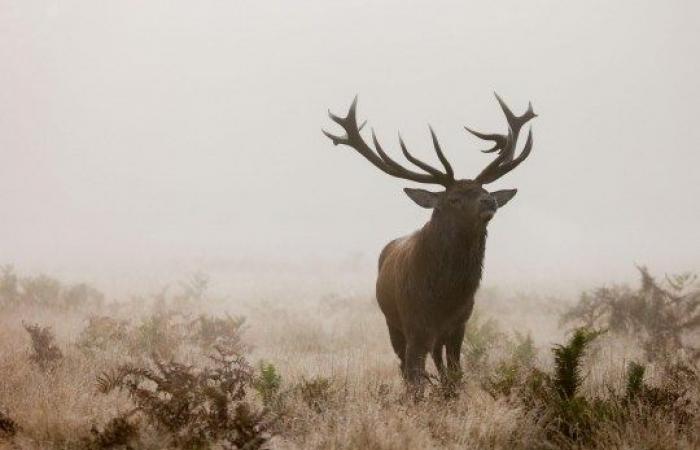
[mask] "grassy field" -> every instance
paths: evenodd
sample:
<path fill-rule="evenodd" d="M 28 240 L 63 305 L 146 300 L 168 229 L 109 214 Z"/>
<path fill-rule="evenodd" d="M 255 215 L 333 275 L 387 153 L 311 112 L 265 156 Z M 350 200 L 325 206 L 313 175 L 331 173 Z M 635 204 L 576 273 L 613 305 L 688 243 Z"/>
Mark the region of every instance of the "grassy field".
<path fill-rule="evenodd" d="M 106 302 L 100 293 L 86 285 L 68 286 L 44 276 L 18 276 L 7 268 L 0 284 L 0 449 L 207 448 L 358 449 L 500 448 L 505 449 L 588 448 L 647 449 L 700 448 L 700 384 L 693 345 L 697 343 L 697 292 L 690 277 L 658 284 L 643 277 L 641 286 L 608 288 L 567 300 L 481 292 L 463 349 L 463 378 L 445 387 L 431 379 L 421 399 L 406 393 L 379 309 L 369 296 L 352 297 L 335 294 L 277 302 L 264 296 L 243 301 L 210 297 L 205 277 L 194 277 L 175 290 L 141 298 Z"/>

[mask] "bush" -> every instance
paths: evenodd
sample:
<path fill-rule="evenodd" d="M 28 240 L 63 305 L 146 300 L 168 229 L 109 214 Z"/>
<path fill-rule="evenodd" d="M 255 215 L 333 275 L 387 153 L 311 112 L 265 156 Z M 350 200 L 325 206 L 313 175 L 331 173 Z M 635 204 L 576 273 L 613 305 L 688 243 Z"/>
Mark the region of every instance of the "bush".
<path fill-rule="evenodd" d="M 553 347 L 554 365 L 553 373 L 547 373 L 531 365 L 530 353 L 531 339 L 520 337 L 523 350 L 513 353 L 510 359 L 498 365 L 495 370 L 482 385 L 486 391 L 495 398 L 506 396 L 523 405 L 526 409 L 539 416 L 551 439 L 563 439 L 574 442 L 587 438 L 590 434 L 594 409 L 590 401 L 578 393 L 584 378 L 582 371 L 582 361 L 588 346 L 600 333 L 579 329 L 574 332 L 567 342 Z M 517 355 L 526 355 L 520 362 Z"/>
<path fill-rule="evenodd" d="M 18 278 L 14 272 L 14 268 L 8 264 L 4 266 L 0 266 L 0 306 L 7 307 L 16 307 L 19 303 L 20 295 Z"/>
<path fill-rule="evenodd" d="M 486 376 L 484 381 L 482 381 L 482 387 L 495 398 L 500 395 L 508 396 L 523 372 L 531 370 L 535 361 L 537 354 L 533 339 L 530 334 L 524 335 L 516 331 L 512 340 L 505 337 L 505 343 L 509 353 L 506 358 L 498 363 L 492 373 Z"/>
<path fill-rule="evenodd" d="M 515 331 L 513 339 L 508 341 L 512 361 L 519 366 L 530 366 L 534 363 L 537 356 L 537 348 L 536 348 L 532 337 L 529 333 L 525 334 Z"/>
<path fill-rule="evenodd" d="M 105 296 L 98 290 L 93 287 L 83 283 L 69 286 L 64 285 L 56 279 L 43 275 L 24 277 L 20 278 L 16 275 L 12 266 L 0 266 L 0 306 L 7 308 L 13 308 L 31 306 L 61 310 L 67 310 L 83 308 L 98 308 L 102 306 Z"/>
<path fill-rule="evenodd" d="M 270 439 L 267 433 L 268 423 L 265 411 L 256 412 L 244 399 L 253 378 L 252 370 L 243 357 L 219 350 L 210 357 L 214 366 L 199 369 L 174 362 L 164 362 L 157 357 L 152 358 L 153 368 L 124 365 L 110 373 L 106 373 L 98 378 L 98 389 L 105 394 L 115 389 L 124 390 L 136 406 L 135 412 L 143 415 L 150 424 L 167 433 L 171 440 L 171 445 L 177 448 L 209 448 L 213 444 L 220 444 L 235 449 L 259 449 Z"/>
<path fill-rule="evenodd" d="M 552 350 L 554 356 L 555 368 L 553 383 L 558 393 L 562 399 L 571 399 L 575 396 L 583 381 L 583 376 L 581 372 L 581 360 L 589 343 L 598 336 L 601 332 L 592 332 L 585 329 L 578 329 L 573 334 L 566 345 L 556 345 Z"/>
<path fill-rule="evenodd" d="M 489 355 L 494 353 L 495 349 L 504 342 L 507 336 L 500 330 L 496 321 L 492 319 L 483 320 L 475 313 L 466 325 L 462 353 L 466 365 L 472 369 L 483 369 L 487 363 Z"/>
<path fill-rule="evenodd" d="M 640 339 L 648 361 L 654 361 L 664 355 L 685 351 L 691 359 L 700 360 L 700 349 L 692 346 L 687 342 L 689 335 L 700 329 L 700 290 L 695 286 L 697 277 L 688 273 L 666 278 L 665 285 L 658 282 L 651 276 L 645 267 L 638 267 L 641 277 L 640 287 L 634 290 L 624 286 L 600 288 L 582 295 L 578 303 L 563 313 L 561 317 L 562 324 L 571 323 L 586 327 L 601 327 L 617 334 L 634 336 Z"/>
<path fill-rule="evenodd" d="M 225 317 L 211 317 L 202 314 L 188 324 L 190 342 L 198 346 L 204 351 L 210 351 L 218 346 L 226 348 L 234 352 L 240 353 L 245 349 L 241 341 L 241 335 L 245 321 L 245 317 L 233 317 L 227 314 Z"/>
<path fill-rule="evenodd" d="M 577 448 L 594 444 L 598 432 L 604 428 L 620 428 L 637 421 L 650 422 L 659 416 L 669 418 L 677 427 L 677 433 L 692 433 L 692 425 L 698 416 L 698 372 L 691 366 L 682 363 L 670 364 L 663 368 L 660 383 L 654 387 L 645 383 L 645 366 L 633 362 L 628 365 L 625 387 L 620 394 L 608 385 L 608 396 L 586 395 L 580 391 L 584 380 L 583 361 L 589 351 L 590 345 L 601 333 L 578 328 L 565 344 L 553 346 L 554 366 L 550 373 L 532 366 L 514 364 L 511 360 L 500 363 L 484 384 L 484 389 L 495 398 L 506 396 L 508 401 L 515 402 L 529 414 L 534 415 L 544 431 L 546 440 L 555 448 Z"/>
<path fill-rule="evenodd" d="M 697 415 L 698 410 L 697 400 L 700 377 L 696 369 L 683 363 L 670 364 L 663 368 L 663 376 L 660 384 L 656 386 L 650 386 L 644 382 L 645 366 L 632 361 L 628 367 L 626 387 L 626 401 L 630 404 L 636 404 L 656 413 L 660 413 L 673 418 L 674 422 L 682 427 L 692 424 L 694 419 Z"/>
<path fill-rule="evenodd" d="M 38 276 L 22 278 L 20 281 L 20 285 L 22 296 L 22 305 L 33 305 L 47 307 L 60 306 L 60 296 L 62 287 L 59 281 L 44 275 L 38 275 Z"/>
<path fill-rule="evenodd" d="M 571 443 L 588 442 L 593 434 L 595 423 L 607 413 L 610 405 L 598 399 L 587 399 L 580 391 L 584 378 L 582 363 L 589 344 L 601 333 L 581 328 L 575 331 L 565 344 L 558 344 L 553 347 L 554 365 L 553 373 L 547 373 L 535 368 L 530 369 L 526 375 L 519 392 L 525 406 L 534 411 L 540 416 L 551 440 Z"/>
<path fill-rule="evenodd" d="M 631 362 L 628 366 L 626 381 L 626 394 L 627 398 L 632 399 L 637 398 L 642 392 L 645 386 L 644 384 L 645 366 L 635 362 Z"/>
<path fill-rule="evenodd" d="M 29 334 L 31 339 L 32 349 L 29 359 L 43 370 L 53 369 L 63 357 L 61 350 L 55 344 L 55 338 L 50 327 L 42 327 L 37 324 L 29 325 L 23 324 L 24 328 Z"/>
<path fill-rule="evenodd" d="M 85 352 L 92 352 L 96 350 L 104 351 L 112 347 L 117 344 L 126 342 L 129 335 L 129 325 L 127 321 L 115 319 L 107 316 L 90 315 L 88 319 L 88 324 L 81 332 L 77 339 L 76 346 Z"/>
<path fill-rule="evenodd" d="M 261 360 L 259 368 L 259 375 L 255 377 L 253 384 L 254 387 L 262 398 L 264 404 L 269 407 L 278 399 L 278 397 L 282 382 L 282 378 L 275 366 L 271 363 L 266 363 Z"/>
<path fill-rule="evenodd" d="M 209 279 L 207 275 L 200 273 L 195 273 L 187 280 L 180 283 L 180 291 L 173 299 L 175 306 L 181 308 L 189 306 L 193 303 L 202 303 L 206 298 L 209 287 Z"/>
<path fill-rule="evenodd" d="M 88 307 L 93 308 L 100 308 L 104 302 L 104 295 L 95 288 L 84 283 L 81 283 L 63 288 L 61 296 L 63 307 L 67 309 L 79 309 Z"/>
<path fill-rule="evenodd" d="M 325 411 L 331 398 L 333 387 L 332 381 L 328 378 L 319 376 L 311 379 L 307 379 L 303 378 L 297 386 L 297 388 L 303 402 L 312 410 L 319 414 Z"/>
<path fill-rule="evenodd" d="M 176 313 L 171 311 L 160 311 L 150 316 L 143 318 L 141 322 L 135 329 L 132 334 L 129 344 L 132 352 L 137 353 L 153 354 L 162 359 L 172 359 L 181 345 L 186 339 L 186 323 L 183 318 Z"/>
<path fill-rule="evenodd" d="M 0 410 L 0 439 L 13 437 L 16 433 L 19 427 L 7 414 Z"/>
<path fill-rule="evenodd" d="M 80 446 L 80 450 L 104 450 L 120 448 L 132 449 L 134 443 L 139 437 L 139 430 L 138 425 L 129 421 L 127 417 L 121 416 L 112 419 L 100 430 L 94 426 L 91 428 L 89 436 L 81 439 Z"/>

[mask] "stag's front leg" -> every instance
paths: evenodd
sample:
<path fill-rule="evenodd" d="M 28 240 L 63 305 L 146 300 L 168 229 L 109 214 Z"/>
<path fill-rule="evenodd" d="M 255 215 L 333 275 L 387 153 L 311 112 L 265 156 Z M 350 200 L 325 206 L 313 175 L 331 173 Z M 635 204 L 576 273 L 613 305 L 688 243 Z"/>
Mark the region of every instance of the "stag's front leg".
<path fill-rule="evenodd" d="M 445 365 L 443 359 L 443 350 L 445 346 L 445 343 L 443 339 L 438 339 L 432 349 L 431 354 L 433 360 L 441 380 L 444 381 L 446 374 L 445 369 Z"/>
<path fill-rule="evenodd" d="M 465 331 L 465 323 L 459 326 L 448 336 L 446 344 L 446 353 L 448 377 L 454 381 L 461 379 L 462 373 L 460 358 L 461 358 L 461 352 Z"/>
<path fill-rule="evenodd" d="M 428 347 L 424 339 L 416 339 L 414 338 L 409 340 L 406 349 L 405 366 L 404 377 L 411 386 L 417 387 L 421 385 L 425 378 L 425 368 L 426 358 L 428 351 Z"/>

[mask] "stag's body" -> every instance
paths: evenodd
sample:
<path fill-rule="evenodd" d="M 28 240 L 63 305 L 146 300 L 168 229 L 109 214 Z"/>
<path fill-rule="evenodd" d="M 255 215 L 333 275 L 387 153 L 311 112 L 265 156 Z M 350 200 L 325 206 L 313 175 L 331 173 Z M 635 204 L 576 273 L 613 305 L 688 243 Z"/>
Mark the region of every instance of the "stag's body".
<path fill-rule="evenodd" d="M 393 347 L 401 362 L 402 371 L 419 377 L 424 365 L 425 355 L 430 352 L 440 374 L 444 376 L 443 349 L 446 349 L 447 367 L 454 374 L 459 370 L 459 359 L 465 324 L 471 315 L 474 304 L 474 296 L 481 279 L 486 237 L 486 227 L 465 227 L 460 224 L 447 222 L 434 214 L 433 218 L 421 229 L 411 235 L 391 241 L 380 254 L 376 292 L 377 300 L 385 317 Z"/>
<path fill-rule="evenodd" d="M 523 115 L 517 117 L 497 95 L 508 123 L 508 134 L 485 134 L 466 129 L 478 137 L 496 142 L 494 147 L 486 152 L 498 152 L 498 157 L 473 179 L 455 179 L 453 170 L 443 153 L 434 132 L 430 130 L 436 153 L 444 168 L 443 172 L 414 157 L 399 137 L 403 155 L 422 172 L 407 169 L 388 156 L 372 133 L 374 150 L 362 138 L 356 118 L 356 100 L 345 117 L 329 116 L 346 131 L 345 137 L 323 132 L 336 144 L 346 145 L 354 149 L 379 169 L 392 176 L 420 183 L 438 184 L 446 187 L 444 192 L 434 192 L 418 189 L 404 189 L 409 197 L 419 205 L 433 210 L 431 220 L 413 234 L 390 242 L 380 254 L 376 291 L 378 303 L 385 316 L 392 345 L 401 362 L 402 373 L 409 383 L 417 383 L 424 377 L 425 357 L 430 352 L 443 381 L 451 374 L 460 374 L 460 353 L 466 325 L 474 305 L 474 296 L 481 280 L 488 224 L 495 213 L 515 195 L 516 190 L 486 191 L 482 186 L 496 180 L 516 167 L 530 154 L 533 139 L 530 132 L 521 153 L 514 157 L 520 129 L 535 116 L 531 104 Z M 442 359 L 445 348 L 447 367 Z"/>

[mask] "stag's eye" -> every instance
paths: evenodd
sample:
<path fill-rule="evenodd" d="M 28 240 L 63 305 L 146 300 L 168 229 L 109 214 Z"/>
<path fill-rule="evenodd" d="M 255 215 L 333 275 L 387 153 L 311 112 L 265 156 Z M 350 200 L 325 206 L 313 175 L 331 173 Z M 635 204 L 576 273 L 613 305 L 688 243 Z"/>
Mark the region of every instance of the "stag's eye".
<path fill-rule="evenodd" d="M 448 202 L 452 205 L 458 205 L 461 201 L 462 200 L 458 197 L 450 197 L 449 199 L 448 197 Z"/>

